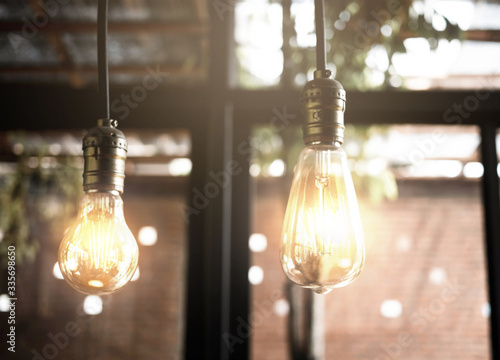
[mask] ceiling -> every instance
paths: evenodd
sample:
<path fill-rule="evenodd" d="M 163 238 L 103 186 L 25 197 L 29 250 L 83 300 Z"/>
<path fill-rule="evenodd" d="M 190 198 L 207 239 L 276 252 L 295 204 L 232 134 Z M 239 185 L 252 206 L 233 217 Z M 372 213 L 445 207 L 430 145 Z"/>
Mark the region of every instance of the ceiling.
<path fill-rule="evenodd" d="M 69 83 L 77 87 L 96 81 L 97 40 L 96 35 L 97 0 L 2 0 L 0 7 L 0 82 L 18 82 Z M 200 0 L 116 0 L 109 3 L 109 54 L 111 81 L 118 83 L 131 83 L 143 77 L 150 68 L 160 68 L 163 73 L 169 73 L 169 82 L 184 81 L 203 81 L 207 56 L 207 25 L 208 17 L 206 1 Z"/>

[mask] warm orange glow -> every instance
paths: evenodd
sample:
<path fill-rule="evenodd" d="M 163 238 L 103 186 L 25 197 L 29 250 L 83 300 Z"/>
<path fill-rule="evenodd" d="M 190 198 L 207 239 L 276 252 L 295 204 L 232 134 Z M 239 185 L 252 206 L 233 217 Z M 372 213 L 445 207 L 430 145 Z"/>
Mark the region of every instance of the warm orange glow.
<path fill-rule="evenodd" d="M 319 145 L 306 148 L 300 153 L 287 208 L 282 235 L 281 254 L 282 267 L 287 276 L 297 284 L 323 294 L 336 287 L 341 287 L 350 283 L 360 274 L 364 261 L 364 244 L 362 227 L 356 197 L 345 154 L 341 148 L 333 145 Z"/>
<path fill-rule="evenodd" d="M 79 291 L 89 294 L 104 294 L 114 292 L 126 284 L 132 277 L 136 269 L 138 261 L 138 246 L 124 219 L 122 207 L 123 203 L 119 195 L 108 193 L 89 193 L 84 196 L 81 212 L 75 223 L 66 234 L 60 246 L 59 255 L 59 262 L 62 274 L 71 286 Z"/>

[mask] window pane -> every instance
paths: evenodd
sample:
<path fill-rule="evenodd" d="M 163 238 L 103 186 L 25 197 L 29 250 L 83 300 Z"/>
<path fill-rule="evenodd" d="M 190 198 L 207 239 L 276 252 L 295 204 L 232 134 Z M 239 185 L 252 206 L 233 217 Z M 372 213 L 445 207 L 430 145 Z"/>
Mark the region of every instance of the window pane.
<path fill-rule="evenodd" d="M 326 2 L 325 9 L 327 52 L 327 66 L 346 89 L 356 89 L 361 90 L 390 88 L 415 90 L 453 88 L 500 88 L 498 56 L 500 45 L 494 40 L 500 26 L 500 5 L 486 2 L 441 0 L 437 1 L 383 2 Z M 294 0 L 278 2 L 239 0 L 235 8 L 235 31 L 236 53 L 238 68 L 237 85 L 246 88 L 277 86 L 300 87 L 311 77 L 315 67 L 315 49 L 314 0 Z"/>
<path fill-rule="evenodd" d="M 149 91 L 161 85 L 202 84 L 207 76 L 208 52 L 208 15 L 210 3 L 197 0 L 167 1 L 146 0 L 138 2 L 109 2 L 109 44 L 108 48 L 111 84 L 123 84 L 141 87 Z M 0 83 L 44 83 L 69 84 L 77 89 L 97 82 L 97 40 L 96 33 L 97 1 L 63 1 L 33 6 L 25 2 L 9 1 L 0 4 L 0 21 L 5 23 L 0 32 Z"/>
<path fill-rule="evenodd" d="M 81 360 L 86 359 L 134 359 L 157 358 L 181 359 L 183 352 L 183 335 L 185 303 L 186 225 L 179 208 L 186 200 L 190 169 L 190 137 L 188 131 L 157 132 L 125 131 L 129 144 L 125 188 L 123 196 L 125 217 L 128 226 L 139 244 L 139 267 L 131 281 L 117 294 L 89 297 L 72 289 L 62 278 L 57 262 L 57 253 L 65 228 L 73 222 L 78 199 L 81 195 L 81 159 L 74 157 L 81 155 L 81 136 L 77 133 L 50 132 L 1 134 L 0 190 L 2 204 L 0 208 L 2 237 L 0 248 L 15 243 L 17 260 L 16 353 L 20 358 L 31 359 L 38 353 L 44 358 Z M 21 218 L 18 207 L 19 203 L 26 207 Z M 7 325 L 6 313 L 1 311 L 2 321 Z M 15 226 L 26 226 L 27 234 Z M 18 186 L 18 198 L 11 190 Z M 8 357 L 4 345 L 0 353 Z"/>
<path fill-rule="evenodd" d="M 480 185 L 477 169 L 469 166 L 479 161 L 479 134 L 476 127 L 405 126 L 349 128 L 344 147 L 348 155 L 358 197 L 366 241 L 366 262 L 361 277 L 348 287 L 336 289 L 316 302 L 317 327 L 324 327 L 324 358 L 361 359 L 432 359 L 455 358 L 464 359 L 489 357 L 489 315 Z M 255 132 L 256 157 L 253 164 L 261 170 L 253 173 L 256 188 L 253 217 L 253 236 L 266 239 L 266 247 L 252 246 L 252 265 L 263 269 L 263 281 L 252 286 L 252 312 L 262 315 L 253 327 L 252 359 L 275 358 L 290 359 L 287 325 L 290 308 L 294 307 L 305 312 L 306 306 L 294 303 L 286 294 L 286 279 L 281 269 L 278 256 L 281 229 L 294 163 L 285 161 L 285 170 L 280 177 L 264 173 L 276 159 L 286 159 L 285 155 L 300 146 L 300 130 L 265 136 L 272 130 L 259 128 Z M 273 312 L 265 312 L 268 301 L 273 301 Z M 253 244 L 260 242 L 250 238 Z"/>

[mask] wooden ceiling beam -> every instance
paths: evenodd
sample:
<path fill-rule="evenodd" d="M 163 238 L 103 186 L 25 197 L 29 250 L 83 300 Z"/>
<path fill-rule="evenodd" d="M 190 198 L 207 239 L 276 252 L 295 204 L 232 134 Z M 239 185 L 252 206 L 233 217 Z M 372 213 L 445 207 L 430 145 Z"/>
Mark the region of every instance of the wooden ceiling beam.
<path fill-rule="evenodd" d="M 131 33 L 146 32 L 150 33 L 154 32 L 159 33 L 164 33 L 204 34 L 208 31 L 208 26 L 199 21 L 191 22 L 162 23 L 164 22 L 110 22 L 108 26 L 109 32 L 127 32 Z M 60 22 L 50 22 L 43 26 L 36 27 L 36 30 L 43 32 L 97 32 L 97 27 L 96 23 L 90 22 L 76 22 L 72 23 Z M 0 22 L 0 32 L 16 32 L 31 31 L 26 23 L 20 22 Z"/>
<path fill-rule="evenodd" d="M 466 39 L 472 41 L 481 41 L 496 42 L 500 42 L 500 30 L 468 30 L 464 32 L 465 36 Z"/>
<path fill-rule="evenodd" d="M 70 73 L 77 72 L 81 74 L 91 74 L 89 75 L 97 74 L 97 66 L 80 66 L 77 68 L 70 66 L 0 66 L 0 73 L 23 74 Z M 175 66 L 161 65 L 161 72 L 176 75 L 181 75 L 186 74 L 199 76 L 203 74 L 204 70 L 200 67 L 193 67 Z M 127 65 L 129 66 L 110 66 L 109 73 L 118 73 L 142 75 L 147 73 L 147 65 L 142 66 L 142 65 L 133 66 Z M 154 70 L 155 66 L 151 65 Z"/>

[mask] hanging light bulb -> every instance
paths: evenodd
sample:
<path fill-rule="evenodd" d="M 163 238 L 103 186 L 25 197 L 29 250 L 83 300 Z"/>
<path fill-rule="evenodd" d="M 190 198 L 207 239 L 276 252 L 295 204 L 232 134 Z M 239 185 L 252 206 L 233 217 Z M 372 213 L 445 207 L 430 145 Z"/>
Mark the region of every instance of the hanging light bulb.
<path fill-rule="evenodd" d="M 123 286 L 132 278 L 138 263 L 138 248 L 134 238 L 125 221 L 123 214 L 123 202 L 117 192 L 89 192 L 84 195 L 80 212 L 76 221 L 66 234 L 61 244 L 59 252 L 59 261 L 61 272 L 68 283 L 75 289 L 87 294 L 105 294 L 114 292 Z"/>
<path fill-rule="evenodd" d="M 291 280 L 301 286 L 313 289 L 317 293 L 328 293 L 331 289 L 348 285 L 360 274 L 364 261 L 364 247 L 363 232 L 354 187 L 347 163 L 347 157 L 341 146 L 344 131 L 343 116 L 345 105 L 345 92 L 337 81 L 329 79 L 329 71 L 315 71 L 315 80 L 308 83 L 304 90 L 302 103 L 307 122 L 304 128 L 304 140 L 307 146 L 300 154 L 295 172 L 283 226 L 280 256 L 283 270 Z"/>
<path fill-rule="evenodd" d="M 127 142 L 123 132 L 117 129 L 117 122 L 110 119 L 109 102 L 109 90 L 107 54 L 107 0 L 99 1 L 98 16 L 98 27 L 99 90 L 102 95 L 103 107 L 106 117 L 98 120 L 97 126 L 89 131 L 83 140 L 84 162 L 83 185 L 85 194 L 82 200 L 79 214 L 75 222 L 66 233 L 60 245 L 58 257 L 59 267 L 64 278 L 72 287 L 81 292 L 92 295 L 109 294 L 123 287 L 133 276 L 138 264 L 138 245 L 133 235 L 126 224 L 123 213 L 123 202 L 120 195 L 123 191 L 124 185 Z"/>
<path fill-rule="evenodd" d="M 119 194 L 123 192 L 124 172 L 127 144 L 123 133 L 114 127 L 115 122 L 111 120 L 98 120 L 98 127 L 89 131 L 83 141 L 85 165 L 84 170 L 84 186 L 85 194 L 82 200 L 79 214 L 75 222 L 66 233 L 59 249 L 59 265 L 64 278 L 73 288 L 87 294 L 107 294 L 116 291 L 128 282 L 132 277 L 137 267 L 138 261 L 138 245 L 133 235 L 126 224 L 123 213 L 123 202 Z"/>
<path fill-rule="evenodd" d="M 353 183 L 347 164 L 347 157 L 341 146 L 344 136 L 345 91 L 340 83 L 330 78 L 331 72 L 325 68 L 323 4 L 321 0 L 316 0 L 317 55 L 318 69 L 314 73 L 314 80 L 307 83 L 303 91 L 301 102 L 306 124 L 303 129 L 305 143 L 307 147 L 301 151 L 296 167 L 283 225 L 280 253 L 281 266 L 288 278 L 300 286 L 311 289 L 320 294 L 326 294 L 334 288 L 345 286 L 352 282 L 361 272 L 364 262 L 364 237 Z"/>

